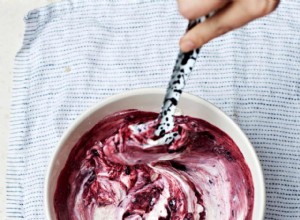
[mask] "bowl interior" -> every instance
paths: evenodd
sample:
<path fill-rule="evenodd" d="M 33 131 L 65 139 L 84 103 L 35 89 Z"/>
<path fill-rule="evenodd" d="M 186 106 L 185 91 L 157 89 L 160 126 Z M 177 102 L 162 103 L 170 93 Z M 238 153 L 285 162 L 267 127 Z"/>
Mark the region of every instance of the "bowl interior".
<path fill-rule="evenodd" d="M 165 89 L 140 89 L 113 96 L 90 109 L 78 118 L 63 135 L 53 155 L 47 174 L 45 182 L 45 208 L 47 219 L 56 219 L 54 210 L 53 201 L 55 191 L 58 177 L 65 164 L 71 150 L 81 136 L 88 131 L 100 120 L 107 115 L 117 111 L 128 109 L 137 109 L 149 111 L 159 112 L 163 99 L 165 93 Z M 224 113 L 216 107 L 208 102 L 198 97 L 185 93 L 183 93 L 178 107 L 181 111 L 183 115 L 187 115 L 203 119 L 216 126 L 228 134 L 235 142 L 243 154 L 252 174 L 254 185 L 254 201 L 253 219 L 259 220 L 264 218 L 265 202 L 265 191 L 264 180 L 260 164 L 253 147 L 246 136 L 236 124 Z"/>

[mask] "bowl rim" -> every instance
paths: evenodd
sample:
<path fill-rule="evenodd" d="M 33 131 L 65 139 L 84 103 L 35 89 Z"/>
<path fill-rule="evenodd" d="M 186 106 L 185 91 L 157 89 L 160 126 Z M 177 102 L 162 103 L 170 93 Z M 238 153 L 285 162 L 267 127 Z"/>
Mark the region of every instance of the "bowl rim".
<path fill-rule="evenodd" d="M 84 111 L 71 122 L 63 133 L 58 142 L 54 148 L 51 154 L 50 159 L 47 166 L 46 173 L 44 178 L 43 203 L 44 211 L 46 218 L 50 220 L 51 214 L 50 206 L 48 196 L 49 198 L 50 180 L 50 175 L 55 163 L 55 159 L 56 159 L 60 151 L 61 147 L 66 141 L 75 129 L 85 120 L 92 114 L 100 108 L 109 104 L 130 96 L 148 94 L 164 95 L 167 89 L 159 88 L 139 88 L 141 89 L 136 89 L 124 91 L 107 97 L 101 101 L 95 104 L 88 108 Z M 247 136 L 244 132 L 235 121 L 224 112 L 220 108 L 203 98 L 202 97 L 185 92 L 181 93 L 181 97 L 185 97 L 193 100 L 197 102 L 203 103 L 210 108 L 214 108 L 219 115 L 228 119 L 232 126 L 242 135 L 246 145 L 250 147 L 249 149 L 251 156 L 256 162 L 257 167 L 259 168 L 257 175 L 260 182 L 257 184 L 263 186 L 261 190 L 262 195 L 261 195 L 263 210 L 261 214 L 262 220 L 264 219 L 266 210 L 266 189 L 264 175 L 262 167 L 259 159 L 257 155 L 254 147 Z"/>

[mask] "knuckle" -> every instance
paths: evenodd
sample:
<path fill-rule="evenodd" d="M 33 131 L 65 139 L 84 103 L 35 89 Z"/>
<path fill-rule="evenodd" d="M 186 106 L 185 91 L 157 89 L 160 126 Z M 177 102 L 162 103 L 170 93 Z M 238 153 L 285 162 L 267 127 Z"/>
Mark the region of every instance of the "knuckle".
<path fill-rule="evenodd" d="M 268 14 L 275 10 L 278 4 L 279 4 L 279 0 L 253 0 L 251 5 L 249 7 L 249 14 L 253 16 L 254 17 L 260 17 Z"/>
<path fill-rule="evenodd" d="M 222 22 L 222 20 L 220 19 L 216 19 L 215 22 L 210 22 L 211 29 L 214 34 L 213 33 L 214 37 L 215 37 L 225 34 L 230 31 L 234 29 L 234 25 L 232 24 Z"/>
<path fill-rule="evenodd" d="M 214 34 L 213 38 L 223 35 L 234 29 L 235 28 L 228 25 L 224 26 L 225 25 L 217 25 L 214 29 Z"/>
<path fill-rule="evenodd" d="M 229 32 L 229 31 L 235 29 L 233 27 L 225 26 L 221 26 L 223 27 L 219 27 L 216 32 L 216 35 L 219 36 L 220 36 Z"/>

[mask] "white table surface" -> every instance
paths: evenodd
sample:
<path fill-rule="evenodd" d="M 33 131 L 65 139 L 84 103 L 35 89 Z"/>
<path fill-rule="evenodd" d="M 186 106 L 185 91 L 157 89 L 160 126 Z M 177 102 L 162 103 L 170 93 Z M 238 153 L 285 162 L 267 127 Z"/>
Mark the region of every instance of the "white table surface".
<path fill-rule="evenodd" d="M 5 219 L 5 204 L 6 200 L 5 193 L 5 186 L 6 160 L 9 131 L 9 124 L 10 106 L 13 68 L 14 58 L 21 46 L 24 32 L 24 25 L 23 18 L 29 10 L 49 4 L 59 0 L 0 0 L 0 219 Z"/>

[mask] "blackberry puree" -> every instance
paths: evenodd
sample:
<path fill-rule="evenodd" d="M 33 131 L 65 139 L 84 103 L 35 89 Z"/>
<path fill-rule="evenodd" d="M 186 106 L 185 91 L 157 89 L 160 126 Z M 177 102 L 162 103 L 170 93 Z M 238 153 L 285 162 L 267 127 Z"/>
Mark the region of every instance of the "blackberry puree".
<path fill-rule="evenodd" d="M 252 177 L 244 158 L 237 146 L 229 136 L 218 128 L 203 120 L 186 116 L 175 116 L 174 141 L 168 144 L 160 144 L 154 134 L 157 124 L 157 113 L 134 110 L 125 110 L 105 117 L 89 131 L 83 135 L 73 148 L 59 177 L 54 197 L 54 204 L 57 220 L 84 220 L 99 219 L 112 220 L 116 219 L 133 220 L 199 220 L 231 220 L 235 219 L 248 220 L 252 219 L 254 192 Z M 143 130 L 136 125 L 147 123 L 148 128 Z"/>

